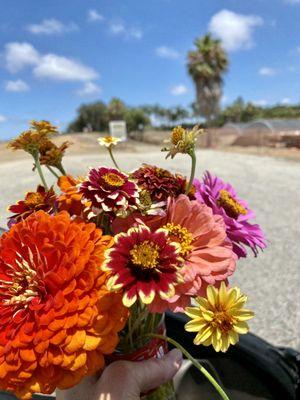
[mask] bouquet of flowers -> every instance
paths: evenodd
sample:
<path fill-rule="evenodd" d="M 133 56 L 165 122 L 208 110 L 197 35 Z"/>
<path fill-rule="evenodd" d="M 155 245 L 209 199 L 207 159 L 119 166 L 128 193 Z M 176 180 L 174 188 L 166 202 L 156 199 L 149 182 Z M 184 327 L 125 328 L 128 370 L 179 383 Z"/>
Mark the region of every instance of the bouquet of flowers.
<path fill-rule="evenodd" d="M 134 171 L 126 172 L 118 166 L 112 150 L 119 140 L 110 136 L 99 139 L 99 144 L 106 147 L 115 167 L 102 166 L 91 168 L 85 177 L 75 177 L 65 172 L 62 161 L 69 143 L 65 142 L 59 147 L 52 142 L 51 137 L 58 129 L 46 121 L 33 121 L 28 129 L 8 145 L 15 150 L 21 149 L 33 156 L 34 166 L 42 181 L 35 191 L 27 193 L 24 199 L 9 207 L 8 230 L 0 239 L 0 389 L 13 392 L 21 399 L 30 399 L 35 392 L 52 393 L 56 388 L 65 389 L 76 385 L 84 376 L 94 374 L 108 363 L 118 359 L 137 360 L 160 356 L 167 351 L 166 341 L 180 348 L 208 378 L 224 399 L 228 398 L 212 376 L 177 343 L 166 335 L 163 316 L 166 311 L 184 313 L 191 319 L 184 328 L 189 332 L 195 332 L 194 345 L 213 346 L 214 350 L 224 352 L 238 341 L 240 335 L 248 332 L 247 320 L 253 317 L 253 312 L 244 308 L 247 298 L 237 287 L 230 287 L 228 280 L 235 270 L 238 259 L 246 256 L 249 248 L 257 255 L 259 250 L 266 247 L 264 235 L 259 226 L 250 222 L 254 214 L 245 201 L 239 198 L 231 185 L 207 171 L 201 180 L 195 179 L 196 159 L 195 147 L 197 136 L 203 132 L 196 127 L 189 131 L 181 127 L 173 128 L 167 148 L 167 157 L 182 153 L 191 158 L 191 174 L 188 178 L 156 166 L 144 164 Z M 171 382 L 144 396 L 148 399 L 175 399 Z M 47 185 L 42 168 L 47 168 L 54 176 L 57 187 Z"/>

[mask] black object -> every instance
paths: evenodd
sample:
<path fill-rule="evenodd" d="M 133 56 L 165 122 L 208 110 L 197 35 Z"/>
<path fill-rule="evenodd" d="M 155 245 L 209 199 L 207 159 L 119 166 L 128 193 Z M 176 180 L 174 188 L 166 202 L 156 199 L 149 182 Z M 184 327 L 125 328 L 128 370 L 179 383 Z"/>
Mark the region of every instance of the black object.
<path fill-rule="evenodd" d="M 286 348 L 278 348 L 270 344 L 253 334 L 241 335 L 240 340 L 235 346 L 231 346 L 226 353 L 216 353 L 211 347 L 197 346 L 193 344 L 194 334 L 187 333 L 183 328 L 188 319 L 185 315 L 166 314 L 167 334 L 181 344 L 195 358 L 203 360 L 208 366 L 209 371 L 223 386 L 231 400 L 257 399 L 266 400 L 300 400 L 300 353 L 292 349 Z M 188 377 L 182 376 L 179 388 L 179 400 L 189 399 L 214 400 L 219 398 L 217 393 L 196 368 L 192 367 L 187 371 Z M 191 383 L 199 387 L 198 395 L 193 397 Z M 187 394 L 181 396 L 181 391 Z M 184 379 L 189 383 L 185 384 Z"/>

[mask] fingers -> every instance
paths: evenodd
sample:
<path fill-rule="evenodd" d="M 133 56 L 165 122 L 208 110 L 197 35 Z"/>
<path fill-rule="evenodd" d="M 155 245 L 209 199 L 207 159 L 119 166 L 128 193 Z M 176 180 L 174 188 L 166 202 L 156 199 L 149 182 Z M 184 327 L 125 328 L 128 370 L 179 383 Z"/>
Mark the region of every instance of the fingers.
<path fill-rule="evenodd" d="M 138 399 L 140 394 L 156 388 L 172 379 L 179 369 L 182 362 L 182 354 L 179 350 L 175 349 L 168 353 L 161 359 L 150 359 L 145 361 L 137 362 L 122 361 L 114 362 L 105 369 L 100 379 L 96 384 L 97 377 L 86 377 L 80 384 L 69 390 L 64 392 L 64 397 L 58 397 L 67 400 L 121 400 Z"/>
<path fill-rule="evenodd" d="M 167 382 L 172 379 L 179 369 L 181 365 L 182 361 L 182 355 L 181 351 L 177 349 L 174 349 L 168 353 L 161 359 L 151 359 L 146 361 L 134 363 L 132 364 L 133 368 L 132 372 L 136 381 L 137 385 L 141 392 L 146 392 L 159 386 Z"/>

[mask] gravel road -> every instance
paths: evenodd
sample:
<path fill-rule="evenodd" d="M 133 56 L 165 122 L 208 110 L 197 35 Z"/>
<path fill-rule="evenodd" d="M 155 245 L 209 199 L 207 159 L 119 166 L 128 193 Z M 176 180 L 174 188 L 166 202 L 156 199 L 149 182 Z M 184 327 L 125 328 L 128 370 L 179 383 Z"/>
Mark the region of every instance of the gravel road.
<path fill-rule="evenodd" d="M 236 272 L 231 282 L 240 286 L 249 297 L 249 306 L 255 310 L 256 316 L 251 325 L 252 331 L 276 345 L 291 346 L 300 350 L 300 188 L 300 163 L 259 156 L 225 153 L 202 149 L 198 154 L 197 176 L 201 176 L 202 172 L 207 169 L 232 183 L 241 197 L 247 199 L 251 207 L 256 211 L 257 220 L 263 228 L 268 239 L 268 248 L 256 260 L 252 255 L 246 260 L 240 261 Z M 31 170 L 32 164 L 29 158 L 25 160 L 14 160 L 13 152 L 11 162 L 0 163 L 0 179 L 2 191 L 0 198 L 0 225 L 4 226 L 7 215 L 6 211 L 7 205 L 23 197 L 25 191 L 33 189 L 38 180 Z M 124 169 L 130 170 L 144 162 L 154 163 L 185 174 L 189 173 L 189 159 L 181 155 L 172 160 L 164 161 L 164 155 L 154 148 L 140 145 L 135 152 L 118 152 L 117 157 Z M 105 153 L 95 155 L 78 155 L 66 157 L 65 166 L 68 171 L 74 174 L 83 174 L 87 167 L 102 164 L 111 165 Z"/>

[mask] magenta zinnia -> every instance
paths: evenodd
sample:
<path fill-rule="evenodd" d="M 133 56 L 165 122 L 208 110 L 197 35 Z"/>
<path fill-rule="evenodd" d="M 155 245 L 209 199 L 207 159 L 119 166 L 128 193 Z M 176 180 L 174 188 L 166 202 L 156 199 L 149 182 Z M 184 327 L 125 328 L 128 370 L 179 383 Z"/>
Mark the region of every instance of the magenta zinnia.
<path fill-rule="evenodd" d="M 223 182 L 220 178 L 212 175 L 206 171 L 202 182 L 195 180 L 194 184 L 196 188 L 196 197 L 200 202 L 205 204 L 211 208 L 214 214 L 221 215 L 226 225 L 226 231 L 229 238 L 232 242 L 234 252 L 240 257 L 246 257 L 247 253 L 245 246 L 249 246 L 256 256 L 258 253 L 258 248 L 263 249 L 266 247 L 265 237 L 259 225 L 250 223 L 249 219 L 254 218 L 254 212 L 250 209 L 245 201 L 238 198 L 235 189 L 228 183 Z"/>
<path fill-rule="evenodd" d="M 91 201 L 92 207 L 93 215 L 98 215 L 104 212 L 112 216 L 125 216 L 131 208 L 135 208 L 138 196 L 138 189 L 135 183 L 129 180 L 128 176 L 113 168 L 100 167 L 91 169 L 86 180 L 79 186 L 79 192 L 82 193 L 84 200 Z"/>
<path fill-rule="evenodd" d="M 110 277 L 108 281 L 108 287 L 112 290 L 119 290 L 123 292 L 123 304 L 129 307 L 137 301 L 138 297 L 144 304 L 150 304 L 153 300 L 155 296 L 165 299 L 173 296 L 175 292 L 174 286 L 178 282 L 177 269 L 180 264 L 181 260 L 179 256 L 179 246 L 175 243 L 170 243 L 167 230 L 159 229 L 153 232 L 146 226 L 141 225 L 137 227 L 129 229 L 127 233 L 121 233 L 116 236 L 114 246 L 106 252 L 106 262 L 102 268 L 110 273 Z"/>

